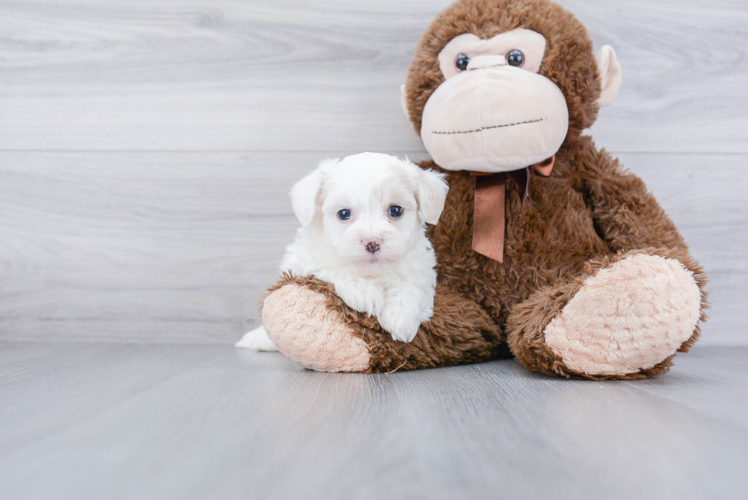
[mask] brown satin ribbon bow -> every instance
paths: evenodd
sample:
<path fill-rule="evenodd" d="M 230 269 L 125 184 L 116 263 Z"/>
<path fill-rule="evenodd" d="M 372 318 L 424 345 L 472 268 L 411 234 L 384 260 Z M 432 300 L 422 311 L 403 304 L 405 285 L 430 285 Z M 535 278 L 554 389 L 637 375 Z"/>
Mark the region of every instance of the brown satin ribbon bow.
<path fill-rule="evenodd" d="M 506 180 L 508 176 L 512 176 L 515 180 L 522 203 L 522 209 L 529 193 L 531 170 L 544 177 L 550 176 L 555 164 L 555 155 L 544 161 L 523 169 L 509 172 L 492 173 L 470 172 L 476 179 L 474 206 L 473 237 L 472 248 L 477 252 L 499 262 L 503 262 L 505 231 L 505 214 Z"/>

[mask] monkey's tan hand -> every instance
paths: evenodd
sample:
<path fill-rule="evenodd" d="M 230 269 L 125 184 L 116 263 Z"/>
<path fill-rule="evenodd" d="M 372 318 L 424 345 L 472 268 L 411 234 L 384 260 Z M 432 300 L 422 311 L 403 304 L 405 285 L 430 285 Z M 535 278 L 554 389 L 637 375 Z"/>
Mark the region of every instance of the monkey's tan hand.
<path fill-rule="evenodd" d="M 269 337 L 283 354 L 303 366 L 314 370 L 342 372 L 390 372 L 478 362 L 501 356 L 505 352 L 500 346 L 505 342 L 500 329 L 482 309 L 479 305 L 444 287 L 437 285 L 432 318 L 421 325 L 417 335 L 409 342 L 395 341 L 382 327 L 375 317 L 350 309 L 335 292 L 333 285 L 315 278 L 284 275 L 265 298 L 262 315 L 264 325 Z"/>
<path fill-rule="evenodd" d="M 320 371 L 345 372 L 357 372 L 366 371 L 370 364 L 370 354 L 367 345 L 344 320 L 341 310 L 328 304 L 329 290 L 322 289 L 316 290 L 311 287 L 292 282 L 283 285 L 273 291 L 265 298 L 262 313 L 263 324 L 269 336 L 280 352 L 297 363 L 307 368 Z"/>

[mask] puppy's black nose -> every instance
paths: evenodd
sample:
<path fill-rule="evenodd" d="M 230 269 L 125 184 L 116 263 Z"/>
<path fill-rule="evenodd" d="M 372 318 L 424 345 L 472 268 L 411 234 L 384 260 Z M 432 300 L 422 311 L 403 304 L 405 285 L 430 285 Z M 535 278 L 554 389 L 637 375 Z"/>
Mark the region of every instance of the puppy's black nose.
<path fill-rule="evenodd" d="M 369 241 L 365 243 L 366 251 L 373 254 L 380 250 L 380 245 L 378 242 L 374 241 Z"/>

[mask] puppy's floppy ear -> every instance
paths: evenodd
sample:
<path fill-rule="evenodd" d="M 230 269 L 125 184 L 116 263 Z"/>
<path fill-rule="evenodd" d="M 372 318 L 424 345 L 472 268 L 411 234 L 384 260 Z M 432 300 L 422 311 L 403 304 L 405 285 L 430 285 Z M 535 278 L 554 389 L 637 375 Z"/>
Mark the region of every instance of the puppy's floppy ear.
<path fill-rule="evenodd" d="M 418 166 L 414 165 L 418 171 L 417 176 L 417 182 L 416 195 L 419 205 L 419 209 L 423 214 L 425 222 L 433 225 L 437 223 L 443 210 L 447 194 L 449 187 L 445 180 L 446 175 L 434 171 L 429 169 L 422 169 Z"/>
<path fill-rule="evenodd" d="M 310 225 L 314 217 L 322 190 L 325 175 L 324 168 L 331 164 L 336 164 L 339 160 L 324 160 L 320 163 L 319 167 L 296 183 L 292 188 L 290 194 L 292 202 L 292 206 L 295 214 L 300 223 L 305 227 Z"/>

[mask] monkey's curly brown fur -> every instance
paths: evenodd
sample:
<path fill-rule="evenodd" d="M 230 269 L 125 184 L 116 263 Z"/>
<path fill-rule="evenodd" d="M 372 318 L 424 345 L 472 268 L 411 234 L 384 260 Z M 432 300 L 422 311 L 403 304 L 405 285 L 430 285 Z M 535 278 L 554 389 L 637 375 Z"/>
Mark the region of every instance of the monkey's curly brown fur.
<path fill-rule="evenodd" d="M 329 309 L 337 311 L 352 330 L 369 345 L 371 356 L 371 366 L 368 372 L 386 372 L 474 363 L 511 356 L 500 328 L 476 303 L 466 300 L 454 291 L 438 285 L 432 320 L 421 326 L 421 330 L 411 343 L 393 342 L 389 334 L 384 331 L 375 318 L 349 308 L 336 294 L 332 284 L 319 280 L 313 276 L 301 277 L 285 272 L 275 285 L 268 290 L 269 294 L 287 285 L 292 284 L 305 287 L 324 296 Z"/>
<path fill-rule="evenodd" d="M 429 97 L 445 79 L 440 70 L 437 56 L 447 43 L 455 37 L 464 33 L 472 33 L 483 39 L 489 39 L 498 34 L 519 28 L 531 30 L 542 34 L 546 39 L 546 47 L 540 72 L 556 84 L 566 97 L 569 114 L 569 137 L 573 138 L 592 125 L 596 118 L 598 110 L 597 100 L 600 94 L 600 88 L 592 43 L 584 26 L 568 11 L 559 5 L 545 0 L 461 0 L 446 8 L 427 29 L 416 48 L 415 56 L 409 68 L 406 84 L 408 111 L 415 130 L 420 133 L 422 112 Z"/>
<path fill-rule="evenodd" d="M 406 83 L 407 107 L 415 129 L 420 131 L 422 110 L 429 97 L 444 80 L 436 56 L 449 41 L 462 33 L 472 33 L 485 39 L 516 28 L 526 28 L 542 34 L 548 41 L 540 72 L 555 83 L 565 95 L 570 117 L 568 134 L 556 157 L 556 165 L 550 178 L 532 175 L 528 199 L 520 215 L 521 201 L 511 178 L 506 183 L 506 233 L 503 264 L 472 251 L 472 230 L 475 178 L 465 171 L 444 171 L 431 161 L 420 165 L 447 173 L 450 189 L 440 223 L 429 230 L 437 256 L 438 283 L 433 318 L 423 326 L 412 343 L 394 342 L 372 318 L 351 310 L 336 296 L 331 286 L 313 278 L 283 278 L 278 287 L 293 282 L 328 296 L 328 307 L 338 309 L 352 329 L 368 344 L 371 354 L 370 373 L 471 363 L 508 355 L 507 348 L 528 369 L 556 376 L 595 379 L 638 379 L 667 372 L 672 363 L 672 356 L 653 367 L 624 375 L 592 375 L 570 371 L 545 342 L 543 330 L 580 289 L 585 279 L 631 255 L 642 253 L 676 259 L 692 274 L 701 292 L 701 321 L 706 319 L 706 275 L 690 254 L 684 240 L 640 178 L 624 170 L 606 151 L 596 149 L 591 138 L 580 134 L 582 130 L 592 125 L 597 115 L 600 80 L 589 37 L 583 25 L 561 6 L 545 0 L 461 0 L 446 9 L 425 32 L 416 50 Z M 699 326 L 679 350 L 687 351 L 699 337 Z"/>

